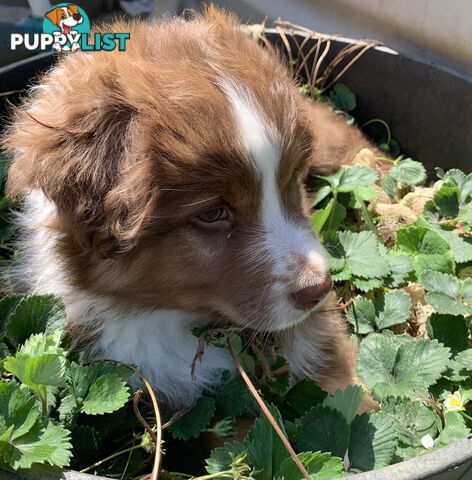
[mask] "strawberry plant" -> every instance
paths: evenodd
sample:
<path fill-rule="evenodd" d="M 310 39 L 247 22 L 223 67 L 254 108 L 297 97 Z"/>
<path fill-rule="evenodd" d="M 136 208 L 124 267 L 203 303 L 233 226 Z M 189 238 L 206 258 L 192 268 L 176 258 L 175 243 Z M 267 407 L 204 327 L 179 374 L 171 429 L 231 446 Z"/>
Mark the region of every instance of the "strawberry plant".
<path fill-rule="evenodd" d="M 307 477 L 324 480 L 382 467 L 423 454 L 468 436 L 472 427 L 472 350 L 470 341 L 472 312 L 472 175 L 456 170 L 437 170 L 438 180 L 428 180 L 422 164 L 406 157 L 376 159 L 371 151 L 361 151 L 353 164 L 331 175 L 317 178 L 312 197 L 312 228 L 323 241 L 342 309 L 358 351 L 358 374 L 380 405 L 380 411 L 356 415 L 365 394 L 362 388 L 351 386 L 330 396 L 309 380 L 289 383 L 286 361 L 276 354 L 276 346 L 244 332 L 213 331 L 206 325 L 193 330 L 203 346 L 209 342 L 221 348 L 230 348 L 244 373 L 260 393 L 266 407 L 262 413 L 243 375 L 225 373 L 220 391 L 205 393 L 192 408 L 179 412 L 162 412 L 162 422 L 156 422 L 153 405 L 126 384 L 135 373 L 131 367 L 113 362 L 88 362 L 73 348 L 65 328 L 65 313 L 61 300 L 49 295 L 9 295 L 0 300 L 0 469 L 46 473 L 67 467 L 123 480 L 148 476 L 155 453 L 164 450 L 161 478 L 296 480 Z M 6 201 L 0 200 L 0 261 L 5 270 L 15 259 L 6 212 Z M 349 113 L 357 107 L 356 96 L 345 86 L 337 83 L 324 100 Z M 399 148 L 389 132 L 381 147 L 391 153 Z M 295 459 L 272 422 L 296 451 Z M 156 445 L 159 431 L 163 432 L 163 445 Z M 375 168 L 377 159 L 384 164 L 379 171 Z M 216 438 L 220 445 L 209 448 Z"/>

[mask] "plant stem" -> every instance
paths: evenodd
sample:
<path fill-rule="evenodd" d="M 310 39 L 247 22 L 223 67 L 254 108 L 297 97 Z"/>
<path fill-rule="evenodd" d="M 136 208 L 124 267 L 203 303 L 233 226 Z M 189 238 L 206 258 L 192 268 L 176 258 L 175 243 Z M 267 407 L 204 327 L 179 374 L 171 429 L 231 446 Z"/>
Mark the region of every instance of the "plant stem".
<path fill-rule="evenodd" d="M 116 452 L 113 454 L 81 470 L 80 469 L 80 473 L 85 473 L 93 469 L 94 468 L 99 466 L 106 462 L 115 458 L 119 456 L 133 451 L 141 448 L 141 445 L 138 444 L 130 447 L 126 449 Z"/>
<path fill-rule="evenodd" d="M 472 421 L 472 417 L 471 417 L 467 414 L 465 412 L 461 412 L 461 413 L 464 417 L 470 421 Z"/>
<path fill-rule="evenodd" d="M 284 445 L 298 469 L 299 469 L 305 480 L 311 480 L 311 478 L 302 462 L 301 462 L 287 438 L 275 419 L 263 400 L 257 391 L 249 377 L 242 367 L 238 358 L 233 349 L 228 338 L 227 343 L 228 349 L 235 363 L 238 370 L 246 384 L 249 390 L 259 405 L 262 411 L 274 429 Z M 201 477 L 200 480 L 207 479 L 216 477 L 206 476 L 208 477 Z"/>
<path fill-rule="evenodd" d="M 360 205 L 362 214 L 365 222 L 366 224 L 372 232 L 376 235 L 379 240 L 383 243 L 379 235 L 370 213 L 363 199 L 356 195 L 356 198 Z"/>
<path fill-rule="evenodd" d="M 387 143 L 390 147 L 391 139 L 391 131 L 389 125 L 383 120 L 378 118 L 374 118 L 364 123 L 361 127 L 362 128 L 374 123 L 378 123 L 382 124 L 385 128 L 387 132 Z"/>

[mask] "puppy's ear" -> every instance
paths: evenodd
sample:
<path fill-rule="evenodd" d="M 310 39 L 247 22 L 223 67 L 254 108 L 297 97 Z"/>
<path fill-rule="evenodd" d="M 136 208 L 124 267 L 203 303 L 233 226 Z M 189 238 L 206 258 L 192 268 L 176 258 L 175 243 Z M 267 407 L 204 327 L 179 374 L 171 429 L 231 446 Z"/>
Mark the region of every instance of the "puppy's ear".
<path fill-rule="evenodd" d="M 359 128 L 347 124 L 344 117 L 336 113 L 328 104 L 320 103 L 316 104 L 304 99 L 302 108 L 304 112 L 314 140 L 310 168 L 310 173 L 314 175 L 329 175 L 343 166 L 352 165 L 360 158 L 359 153 L 365 148 L 372 152 L 371 158 L 374 163 L 368 166 L 382 169 L 382 158 L 386 157 L 385 153 L 380 151 L 376 146 L 365 137 Z"/>
<path fill-rule="evenodd" d="M 30 101 L 18 109 L 13 123 L 4 140 L 4 147 L 12 153 L 13 159 L 8 175 L 7 192 L 10 197 L 20 197 L 35 189 L 40 189 L 56 206 L 59 226 L 82 251 L 102 252 L 106 257 L 128 252 L 139 243 L 140 235 L 154 205 L 155 193 L 151 163 L 142 149 L 143 138 L 135 106 L 125 101 L 126 96 L 115 79 L 113 69 L 101 69 L 85 57 L 75 56 L 64 61 L 45 77 Z"/>
<path fill-rule="evenodd" d="M 47 12 L 45 16 L 55 25 L 59 25 L 59 22 L 61 18 L 61 13 L 62 11 L 60 7 L 56 7 L 56 8 L 52 10 L 49 12 Z"/>
<path fill-rule="evenodd" d="M 74 13 L 72 14 L 77 14 L 79 13 L 78 8 L 78 6 L 74 4 L 73 5 L 69 5 L 68 8 Z"/>

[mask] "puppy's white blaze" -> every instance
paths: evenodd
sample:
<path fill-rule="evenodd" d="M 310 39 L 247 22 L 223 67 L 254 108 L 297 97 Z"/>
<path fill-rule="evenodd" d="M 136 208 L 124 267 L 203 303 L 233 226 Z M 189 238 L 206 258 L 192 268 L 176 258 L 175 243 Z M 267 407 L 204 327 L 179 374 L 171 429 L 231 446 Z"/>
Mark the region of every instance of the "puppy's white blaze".
<path fill-rule="evenodd" d="M 326 270 L 326 265 L 323 255 L 322 247 L 307 228 L 303 228 L 290 221 L 283 210 L 277 186 L 277 173 L 280 161 L 280 133 L 267 119 L 250 93 L 230 79 L 226 77 L 221 80 L 220 85 L 231 104 L 241 140 L 245 149 L 249 154 L 262 180 L 262 221 L 266 231 L 264 244 L 270 255 L 274 275 L 279 276 L 287 273 L 287 268 L 297 263 L 297 258 L 304 257 L 310 263 Z"/>

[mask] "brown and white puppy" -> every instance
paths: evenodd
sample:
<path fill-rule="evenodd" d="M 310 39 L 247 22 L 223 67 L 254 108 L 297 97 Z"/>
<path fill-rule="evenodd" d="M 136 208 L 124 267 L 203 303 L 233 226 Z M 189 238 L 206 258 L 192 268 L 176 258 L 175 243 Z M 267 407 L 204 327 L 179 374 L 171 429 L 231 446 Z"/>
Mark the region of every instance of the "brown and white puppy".
<path fill-rule="evenodd" d="M 325 106 L 315 106 L 302 98 L 286 68 L 275 53 L 263 49 L 241 31 L 233 18 L 211 8 L 190 22 L 178 18 L 160 23 L 112 24 L 109 31 L 131 31 L 131 38 L 126 51 L 80 53 L 63 58 L 35 87 L 28 102 L 18 111 L 4 144 L 15 155 L 8 176 L 8 195 L 24 198 L 24 211 L 17 217 L 22 227 L 23 260 L 19 277 L 32 292 L 57 294 L 65 302 L 71 331 L 85 343 L 90 356 L 135 363 L 150 380 L 163 400 L 173 407 L 192 404 L 204 389 L 217 387 L 222 370 L 235 368 L 226 351 L 209 346 L 192 381 L 190 368 L 198 343 L 191 331 L 192 326 L 219 315 L 238 326 L 277 334 L 281 353 L 289 362 L 293 378 L 311 377 L 329 392 L 357 382 L 355 352 L 335 303 L 323 249 L 308 223 L 304 181 L 308 171 L 327 173 L 352 160 L 358 151 L 369 144 L 356 129 L 349 127 Z"/>
<path fill-rule="evenodd" d="M 78 6 L 73 4 L 68 4 L 67 6 L 57 7 L 46 13 L 46 17 L 55 25 L 60 28 L 62 35 L 69 35 L 73 30 L 73 28 L 83 22 L 83 18 L 78 9 Z M 57 51 L 66 50 L 77 51 L 80 47 L 76 41 L 70 46 L 62 46 L 57 42 L 53 44 L 53 48 Z"/>

